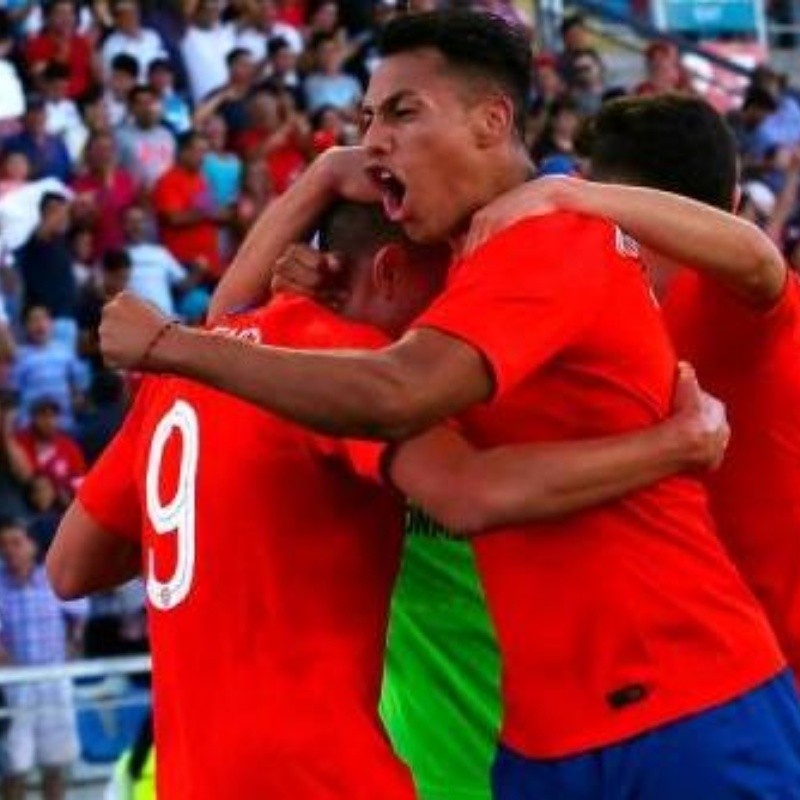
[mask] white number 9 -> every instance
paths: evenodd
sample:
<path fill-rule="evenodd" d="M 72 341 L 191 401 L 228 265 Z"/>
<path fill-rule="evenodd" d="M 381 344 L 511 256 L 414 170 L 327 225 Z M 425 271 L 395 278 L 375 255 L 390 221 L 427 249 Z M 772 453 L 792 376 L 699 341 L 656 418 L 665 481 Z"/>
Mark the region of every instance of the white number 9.
<path fill-rule="evenodd" d="M 195 560 L 195 499 L 199 449 L 199 426 L 195 410 L 183 400 L 178 400 L 160 421 L 154 432 L 149 452 L 146 475 L 146 503 L 148 517 L 155 533 L 160 535 L 177 534 L 177 554 L 174 572 L 165 583 L 155 577 L 153 548 L 148 550 L 147 589 L 148 598 L 154 607 L 163 610 L 173 609 L 187 598 L 192 583 Z M 159 487 L 164 451 L 167 442 L 174 431 L 179 431 L 181 439 L 181 453 L 178 479 L 174 497 L 167 503 L 161 503 Z"/>

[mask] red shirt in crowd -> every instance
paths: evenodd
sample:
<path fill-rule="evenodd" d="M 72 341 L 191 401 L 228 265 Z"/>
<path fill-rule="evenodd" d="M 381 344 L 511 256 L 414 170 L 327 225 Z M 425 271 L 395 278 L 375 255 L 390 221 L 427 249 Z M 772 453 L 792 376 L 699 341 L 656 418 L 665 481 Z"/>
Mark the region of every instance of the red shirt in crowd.
<path fill-rule="evenodd" d="M 33 466 L 35 473 L 47 476 L 51 481 L 57 492 L 70 497 L 74 494 L 86 472 L 86 465 L 84 457 L 77 443 L 66 434 L 61 433 L 49 440 L 37 439 L 31 430 L 26 430 L 17 434 L 17 440 Z"/>
<path fill-rule="evenodd" d="M 25 48 L 25 58 L 29 67 L 36 70 L 50 62 L 58 62 L 70 68 L 70 76 L 67 95 L 72 99 L 77 99 L 86 93 L 93 83 L 92 68 L 92 49 L 88 39 L 76 33 L 68 42 L 64 43 L 52 37 L 47 31 L 43 32 L 29 39 Z"/>
<path fill-rule="evenodd" d="M 664 313 L 679 355 L 693 363 L 703 386 L 725 402 L 732 429 L 730 444 L 722 467 L 708 477 L 712 510 L 722 539 L 741 572 L 765 608 L 796 676 L 800 677 L 800 435 L 800 283 L 796 274 L 789 272 L 782 296 L 769 311 L 753 311 L 714 282 L 684 269 L 671 282 L 664 303 Z"/>
<path fill-rule="evenodd" d="M 125 211 L 135 203 L 138 193 L 135 181 L 125 170 L 115 169 L 109 180 L 92 175 L 84 175 L 76 178 L 71 186 L 77 195 L 86 195 L 90 196 L 97 211 L 97 217 L 93 228 L 97 253 L 101 255 L 108 250 L 122 248 L 125 242 L 125 237 L 123 223 Z"/>
<path fill-rule="evenodd" d="M 185 212 L 194 210 L 211 211 L 213 204 L 210 190 L 202 172 L 189 171 L 176 164 L 166 172 L 155 184 L 152 195 L 152 202 L 160 224 L 161 240 L 179 262 L 186 263 L 206 263 L 213 275 L 219 275 L 222 266 L 219 244 L 218 226 L 212 221 L 203 220 L 187 225 L 178 226 L 170 224 L 163 215 L 174 212 Z"/>
<path fill-rule="evenodd" d="M 284 144 L 274 149 L 265 156 L 266 169 L 269 176 L 271 185 L 276 194 L 280 194 L 286 191 L 289 187 L 300 175 L 307 166 L 307 159 L 300 145 L 292 138 Z M 238 138 L 237 151 L 245 161 L 250 159 L 256 153 L 270 134 L 260 130 L 249 129 L 242 132 Z"/>
<path fill-rule="evenodd" d="M 233 397 L 180 378 L 147 378 L 121 431 L 84 482 L 79 498 L 90 515 L 109 531 L 142 544 L 149 602 L 154 665 L 158 796 L 188 800 L 218 800 L 224 796 L 275 800 L 413 800 L 415 794 L 409 772 L 392 752 L 377 716 L 390 598 L 401 555 L 403 510 L 399 497 L 376 484 L 380 449 L 373 444 L 322 438 Z M 306 300 L 291 298 L 225 322 L 218 332 L 252 341 L 299 348 L 377 347 L 386 340 L 374 330 L 345 322 Z"/>
<path fill-rule="evenodd" d="M 473 541 L 503 660 L 504 743 L 531 758 L 563 757 L 616 742 L 731 700 L 775 676 L 785 665 L 767 620 L 725 553 L 708 513 L 706 496 L 699 482 L 680 475 L 614 502 L 553 522 L 516 526 Z M 449 288 L 413 326 L 432 327 L 473 345 L 491 367 L 497 387 L 492 401 L 463 415 L 464 432 L 480 447 L 537 441 L 572 440 L 619 434 L 653 425 L 669 415 L 677 362 L 662 318 L 638 260 L 626 254 L 625 240 L 614 225 L 564 212 L 519 223 L 491 240 L 454 271 Z"/>

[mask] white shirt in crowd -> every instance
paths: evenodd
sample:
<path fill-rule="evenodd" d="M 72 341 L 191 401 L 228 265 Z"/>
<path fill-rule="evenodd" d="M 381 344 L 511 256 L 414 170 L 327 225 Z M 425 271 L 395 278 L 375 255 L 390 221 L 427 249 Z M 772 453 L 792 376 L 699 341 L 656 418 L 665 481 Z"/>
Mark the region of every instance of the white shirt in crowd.
<path fill-rule="evenodd" d="M 140 77 L 146 77 L 148 68 L 152 61 L 167 56 L 166 50 L 159 34 L 154 30 L 147 28 L 141 28 L 138 36 L 132 37 L 118 31 L 111 33 L 105 41 L 101 51 L 103 65 L 107 75 L 110 71 L 113 59 L 119 54 L 126 54 L 134 57 L 139 64 Z"/>
<path fill-rule="evenodd" d="M 62 137 L 70 156 L 74 162 L 78 162 L 81 158 L 88 137 L 88 133 L 75 103 L 67 98 L 59 101 L 48 101 L 46 105 L 46 129 L 48 133 Z"/>
<path fill-rule="evenodd" d="M 160 245 L 149 243 L 128 246 L 127 251 L 131 260 L 131 272 L 127 289 L 140 297 L 151 302 L 170 317 L 175 314 L 175 307 L 171 292 L 171 288 L 185 280 L 187 276 L 186 270 L 172 255 L 167 249 Z"/>
<path fill-rule="evenodd" d="M 285 39 L 291 50 L 299 56 L 304 50 L 304 43 L 303 38 L 299 30 L 290 24 L 282 22 L 276 22 L 268 33 L 255 28 L 246 28 L 240 31 L 237 36 L 237 46 L 248 50 L 256 61 L 260 62 L 267 57 L 269 41 L 276 38 L 281 38 Z"/>
<path fill-rule="evenodd" d="M 24 91 L 17 71 L 9 61 L 0 58 L 0 120 L 8 120 L 20 117 L 24 114 L 26 106 Z"/>
<path fill-rule="evenodd" d="M 54 177 L 49 177 L 26 183 L 10 191 L 0 199 L 0 253 L 18 249 L 29 239 L 40 220 L 39 204 L 45 193 L 58 193 L 72 200 L 73 193 L 64 183 Z"/>
<path fill-rule="evenodd" d="M 221 23 L 209 29 L 202 29 L 195 26 L 190 27 L 181 42 L 181 51 L 188 74 L 192 98 L 196 105 L 212 92 L 227 83 L 229 74 L 226 57 L 237 46 L 236 31 L 232 23 Z"/>

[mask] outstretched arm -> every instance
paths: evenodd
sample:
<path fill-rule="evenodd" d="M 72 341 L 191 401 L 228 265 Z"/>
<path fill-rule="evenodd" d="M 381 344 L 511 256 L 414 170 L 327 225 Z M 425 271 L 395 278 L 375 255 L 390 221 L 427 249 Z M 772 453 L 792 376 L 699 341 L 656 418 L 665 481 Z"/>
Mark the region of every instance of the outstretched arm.
<path fill-rule="evenodd" d="M 526 217 L 564 210 L 602 217 L 614 222 L 643 246 L 664 256 L 680 265 L 698 270 L 721 282 L 748 304 L 757 307 L 768 307 L 775 302 L 783 290 L 787 269 L 781 253 L 768 236 L 751 223 L 705 204 L 674 194 L 644 187 L 606 184 L 568 178 L 542 178 L 514 190 L 483 209 L 474 219 L 467 247 L 473 249 L 498 230 Z"/>
<path fill-rule="evenodd" d="M 679 472 L 717 467 L 730 434 L 722 404 L 701 390 L 690 367 L 682 366 L 675 397 L 673 416 L 651 428 L 621 436 L 582 441 L 507 446 L 483 451 L 475 448 L 454 430 L 441 426 L 397 446 L 388 469 L 393 484 L 454 534 L 467 536 L 505 525 L 556 518 L 614 500 Z"/>

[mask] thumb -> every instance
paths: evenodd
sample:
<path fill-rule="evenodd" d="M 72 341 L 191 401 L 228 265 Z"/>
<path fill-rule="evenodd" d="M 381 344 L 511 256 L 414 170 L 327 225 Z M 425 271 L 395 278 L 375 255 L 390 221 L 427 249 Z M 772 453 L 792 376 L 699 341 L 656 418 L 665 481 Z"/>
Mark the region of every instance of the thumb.
<path fill-rule="evenodd" d="M 692 365 L 686 362 L 679 362 L 677 376 L 673 398 L 673 410 L 676 412 L 692 410 L 699 408 L 702 398 L 702 391 L 697 380 L 696 373 Z"/>

